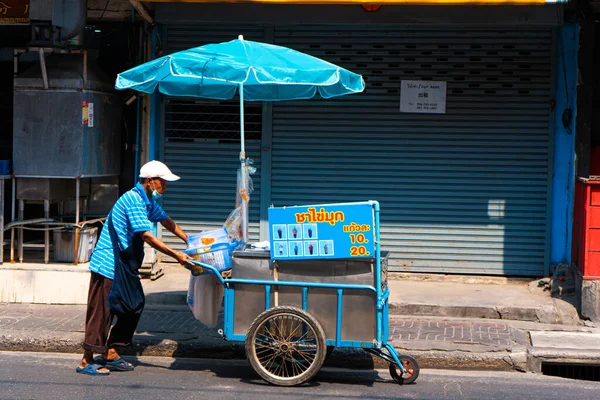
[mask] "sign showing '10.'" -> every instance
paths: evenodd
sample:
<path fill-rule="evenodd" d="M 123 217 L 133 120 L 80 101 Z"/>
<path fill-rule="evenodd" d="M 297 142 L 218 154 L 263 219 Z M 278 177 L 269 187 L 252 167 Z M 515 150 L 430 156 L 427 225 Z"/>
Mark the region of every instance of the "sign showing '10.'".
<path fill-rule="evenodd" d="M 337 204 L 297 207 L 269 208 L 269 220 L 271 239 L 271 258 L 276 259 L 335 258 L 374 257 L 373 207 L 371 203 L 348 203 L 336 205 Z"/>

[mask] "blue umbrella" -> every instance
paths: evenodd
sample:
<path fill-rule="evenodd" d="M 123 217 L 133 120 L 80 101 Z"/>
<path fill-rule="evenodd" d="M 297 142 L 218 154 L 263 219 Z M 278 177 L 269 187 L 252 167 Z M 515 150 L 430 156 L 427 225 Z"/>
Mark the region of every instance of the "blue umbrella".
<path fill-rule="evenodd" d="M 318 92 L 321 97 L 328 98 L 362 92 L 365 86 L 362 76 L 323 60 L 285 47 L 245 40 L 240 36 L 238 40 L 217 44 L 211 44 L 174 53 L 143 64 L 119 74 L 116 81 L 116 90 L 130 89 L 146 93 L 152 93 L 156 90 L 169 96 L 205 98 L 224 100 L 233 98 L 237 90 L 240 100 L 240 122 L 241 144 L 240 161 L 245 167 L 244 120 L 243 103 L 245 99 L 251 101 L 272 101 L 310 99 Z M 246 221 L 246 208 L 243 220 Z"/>

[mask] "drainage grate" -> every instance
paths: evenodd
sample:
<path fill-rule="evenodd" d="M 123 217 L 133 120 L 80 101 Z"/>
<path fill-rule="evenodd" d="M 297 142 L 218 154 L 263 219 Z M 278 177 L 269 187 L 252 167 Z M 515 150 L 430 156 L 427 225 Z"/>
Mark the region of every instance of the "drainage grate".
<path fill-rule="evenodd" d="M 542 374 L 552 376 L 574 379 L 593 381 L 600 381 L 600 365 L 577 364 L 551 363 L 542 363 Z"/>

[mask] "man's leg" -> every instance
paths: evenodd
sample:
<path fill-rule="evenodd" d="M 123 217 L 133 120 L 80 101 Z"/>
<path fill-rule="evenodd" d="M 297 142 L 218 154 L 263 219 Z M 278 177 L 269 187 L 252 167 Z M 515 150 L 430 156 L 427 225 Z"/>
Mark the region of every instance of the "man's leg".
<path fill-rule="evenodd" d="M 117 348 L 124 347 L 130 345 L 139 321 L 141 314 L 119 318 L 119 316 L 110 331 L 110 333 L 107 342 L 107 349 L 103 356 L 104 359 L 109 362 L 119 360 L 120 356 L 117 351 Z M 123 371 L 133 370 L 133 364 L 121 360 L 115 364 L 109 364 L 110 368 Z"/>
<path fill-rule="evenodd" d="M 124 347 L 130 345 L 140 319 L 141 313 L 140 314 L 127 316 L 122 318 L 118 317 L 110 332 L 110 335 L 107 342 L 107 349 L 113 349 L 119 347 Z"/>
<path fill-rule="evenodd" d="M 108 306 L 108 295 L 112 286 L 112 280 L 104 277 L 92 271 L 90 281 L 86 318 L 85 333 L 83 346 L 84 353 L 79 367 L 84 367 L 93 362 L 93 353 L 105 353 L 107 348 L 106 344 L 113 316 Z M 103 368 L 99 372 L 107 370 Z"/>

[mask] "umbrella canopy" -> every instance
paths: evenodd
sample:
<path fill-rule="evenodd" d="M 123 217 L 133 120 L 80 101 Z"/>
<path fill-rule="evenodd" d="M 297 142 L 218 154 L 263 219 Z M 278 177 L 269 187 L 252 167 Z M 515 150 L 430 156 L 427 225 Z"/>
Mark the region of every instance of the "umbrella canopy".
<path fill-rule="evenodd" d="M 238 90 L 240 102 L 240 127 L 241 149 L 240 154 L 241 170 L 245 177 L 247 172 L 244 138 L 244 100 L 257 101 L 273 101 L 307 99 L 314 97 L 317 92 L 324 98 L 328 98 L 362 92 L 365 86 L 362 76 L 323 60 L 285 47 L 244 40 L 241 35 L 238 40 L 217 44 L 211 44 L 174 53 L 146 63 L 119 74 L 115 86 L 119 90 L 130 89 L 145 93 L 152 93 L 158 88 L 159 92 L 169 96 L 206 98 L 225 100 L 233 98 Z M 242 203 L 242 220 L 243 244 L 247 241 L 248 202 L 246 186 L 246 179 L 242 177 L 240 195 L 245 199 Z"/>
<path fill-rule="evenodd" d="M 146 63 L 119 74 L 116 81 L 116 89 L 131 89 L 146 93 L 153 93 L 157 88 L 161 93 L 172 96 L 209 98 L 223 100 L 231 99 L 239 88 L 243 87 L 243 99 L 253 101 L 274 101 L 313 98 L 317 92 L 324 98 L 328 98 L 362 92 L 365 86 L 362 76 L 320 59 L 285 47 L 240 39 L 218 44 L 211 44 L 174 53 Z"/>

